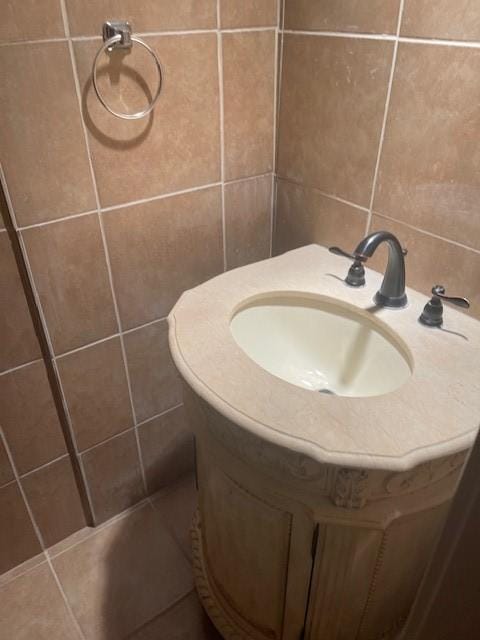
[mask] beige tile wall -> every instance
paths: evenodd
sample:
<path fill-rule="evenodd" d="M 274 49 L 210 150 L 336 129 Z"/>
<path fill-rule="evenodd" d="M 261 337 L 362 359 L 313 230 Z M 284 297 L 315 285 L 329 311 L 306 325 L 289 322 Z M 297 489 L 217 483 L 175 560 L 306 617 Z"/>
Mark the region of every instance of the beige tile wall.
<path fill-rule="evenodd" d="M 227 269 L 270 256 L 271 245 L 278 47 L 278 0 L 238 3 L 221 0 L 102 0 L 87 5 L 79 0 L 53 0 L 18 4 L 0 0 L 3 18 L 0 30 L 0 161 L 11 214 L 29 268 L 74 441 L 96 522 L 101 522 L 178 477 L 192 466 L 192 441 L 185 426 L 178 378 L 168 352 L 166 316 L 182 291 Z M 23 489 L 39 528 L 49 529 L 42 544 L 49 544 L 63 536 L 45 505 L 55 498 L 60 519 L 69 530 L 79 526 L 76 510 L 64 515 L 72 487 L 64 462 L 64 445 L 46 405 L 41 422 L 35 405 L 43 402 L 45 378 L 12 258 L 2 249 L 8 235 L 0 230 L 0 285 L 9 301 L 0 314 L 0 334 L 10 338 L 0 341 L 0 372 L 6 371 L 0 394 L 13 399 L 4 426 L 7 442 L 21 474 L 38 474 Z M 102 108 L 91 87 L 91 64 L 100 44 L 101 22 L 114 18 L 128 18 L 134 29 L 157 53 L 163 66 L 162 94 L 154 113 L 141 121 L 115 119 Z M 137 45 L 128 56 L 101 59 L 98 82 L 112 106 L 129 112 L 143 108 L 158 82 L 150 58 Z M 13 492 L 16 480 L 3 444 L 0 448 L 0 481 Z M 21 561 L 39 549 L 34 533 L 26 532 Z M 29 404 L 23 433 L 15 433 L 19 409 Z M 37 429 L 25 451 L 24 438 Z M 59 459 L 41 472 L 40 465 Z M 56 487 L 62 477 L 63 492 Z"/>
<path fill-rule="evenodd" d="M 480 3 L 468 0 L 442 0 L 433 3 L 426 0 L 393 0 L 363 3 L 350 0 L 317 2 L 313 0 L 286 0 L 281 47 L 283 51 L 278 134 L 275 251 L 280 252 L 312 242 L 328 245 L 337 244 L 350 251 L 367 232 L 383 228 L 394 231 L 409 251 L 406 261 L 408 285 L 428 294 L 433 284 L 442 283 L 452 295 L 463 295 L 472 299 L 471 313 L 480 318 L 480 155 L 478 139 L 480 128 Z M 380 250 L 381 256 L 372 261 L 374 268 L 383 268 L 386 251 Z"/>
<path fill-rule="evenodd" d="M 86 524 L 71 464 L 46 371 L 7 232 L 3 228 L 0 233 L 0 474 L 0 575 L 40 553 L 47 547 L 57 542 Z"/>

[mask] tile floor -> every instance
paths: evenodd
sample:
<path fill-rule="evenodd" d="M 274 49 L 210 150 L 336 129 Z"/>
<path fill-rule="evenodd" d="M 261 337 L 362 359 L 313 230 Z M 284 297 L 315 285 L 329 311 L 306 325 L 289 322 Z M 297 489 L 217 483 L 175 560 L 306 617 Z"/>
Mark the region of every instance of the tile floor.
<path fill-rule="evenodd" d="M 221 640 L 219 636 L 202 610 L 193 587 L 188 532 L 196 501 L 193 477 L 187 476 L 183 480 L 97 528 L 82 530 L 33 559 L 0 577 L 0 638 L 11 640 Z"/>

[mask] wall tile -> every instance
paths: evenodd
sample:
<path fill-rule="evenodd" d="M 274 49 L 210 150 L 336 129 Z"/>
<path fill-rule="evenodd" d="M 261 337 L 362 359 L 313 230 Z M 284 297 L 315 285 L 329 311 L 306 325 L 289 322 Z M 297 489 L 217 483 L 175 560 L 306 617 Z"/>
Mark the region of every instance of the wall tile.
<path fill-rule="evenodd" d="M 116 294 L 123 328 L 130 328 L 166 316 L 182 292 L 223 271 L 222 226 L 220 189 L 212 188 L 143 204 L 103 214 Z"/>
<path fill-rule="evenodd" d="M 0 589 L 0 617 L 4 638 L 12 640 L 80 640 L 80 636 L 67 609 L 65 602 L 52 573 L 47 563 L 43 563 L 29 572 L 8 583 Z"/>
<path fill-rule="evenodd" d="M 52 545 L 85 526 L 85 520 L 69 456 L 43 467 L 24 477 L 21 481 L 35 520 L 39 528 L 46 546 Z"/>
<path fill-rule="evenodd" d="M 276 254 L 313 243 L 320 244 L 325 246 L 338 245 L 348 251 L 353 250 L 365 234 L 367 219 L 366 213 L 353 207 L 324 196 L 314 189 L 279 180 L 277 187 L 277 208 L 274 241 L 274 250 Z"/>
<path fill-rule="evenodd" d="M 85 0 L 66 0 L 71 31 L 73 36 L 88 35 L 100 35 L 102 25 L 105 20 L 114 18 L 128 20 L 132 25 L 134 32 L 153 32 L 180 29 L 216 29 L 216 0 L 175 0 L 177 2 L 152 0 L 98 0 L 89 3 L 87 11 L 85 5 Z"/>
<path fill-rule="evenodd" d="M 0 513 L 2 517 L 2 526 L 0 526 L 0 574 L 41 552 L 41 548 L 32 525 L 17 483 L 14 482 L 0 489 Z"/>
<path fill-rule="evenodd" d="M 19 473 L 22 474 L 32 470 L 66 453 L 65 442 L 43 361 L 39 361 L 4 375 L 0 377 L 0 422 Z"/>
<path fill-rule="evenodd" d="M 480 182 L 480 148 L 477 143 L 480 126 L 479 95 L 477 79 L 480 75 L 480 50 L 454 47 L 400 44 L 374 206 L 377 212 L 480 250 L 480 213 L 479 204 Z"/>
<path fill-rule="evenodd" d="M 126 376 L 119 338 L 114 338 L 72 353 L 57 360 L 59 372 L 79 450 L 81 451 L 131 427 L 133 422 Z"/>
<path fill-rule="evenodd" d="M 168 328 L 166 320 L 134 331 L 125 335 L 124 341 L 137 421 L 143 421 L 180 403 L 182 398 L 181 387 L 177 371 L 171 358 L 168 343 Z"/>
<path fill-rule="evenodd" d="M 17 2 L 10 0 L 1 0 L 0 5 L 2 16 L 0 24 L 0 42 L 7 42 L 64 37 L 64 30 L 60 4 L 59 0 L 24 0 Z"/>
<path fill-rule="evenodd" d="M 391 42 L 287 34 L 285 38 L 280 120 L 278 167 L 279 176 L 314 186 L 329 194 L 336 195 L 363 206 L 369 205 L 386 97 L 393 47 Z"/>
<path fill-rule="evenodd" d="M 76 42 L 75 49 L 84 100 L 84 115 L 90 138 L 93 162 L 102 206 L 120 204 L 218 181 L 220 176 L 220 150 L 217 45 L 215 34 L 179 36 L 149 37 L 144 40 L 155 49 L 161 61 L 164 72 L 164 80 L 161 97 L 150 117 L 139 120 L 121 120 L 108 113 L 101 105 L 91 86 L 91 70 L 93 58 L 99 46 L 98 42 Z M 100 66 L 99 81 L 109 103 L 120 111 L 134 111 L 144 108 L 157 87 L 158 77 L 154 64 L 148 53 L 135 46 L 126 59 L 113 56 L 112 75 L 110 80 L 106 66 Z"/>
<path fill-rule="evenodd" d="M 97 525 L 133 505 L 144 497 L 144 493 L 135 434 L 132 430 L 103 443 L 82 454 L 82 458 L 87 482 L 91 496 Z"/>
<path fill-rule="evenodd" d="M 55 352 L 59 354 L 115 333 L 117 328 L 110 285 L 97 215 L 85 216 L 41 227 L 33 228 L 22 232 L 33 273 Z"/>
<path fill-rule="evenodd" d="M 480 7 L 477 0 L 437 0 L 433 3 L 429 0 L 405 0 L 401 31 L 402 35 L 410 36 L 427 37 L 463 40 L 480 40 Z"/>
<path fill-rule="evenodd" d="M 268 258 L 270 253 L 271 221 L 272 191 L 272 176 L 269 175 L 257 178 L 225 185 L 225 208 L 227 265 L 229 269 L 239 267 L 249 263 Z"/>
<path fill-rule="evenodd" d="M 289 29 L 335 31 L 375 33 L 396 33 L 400 0 L 370 0 L 363 2 L 356 0 L 309 0 L 286 0 L 285 9 L 285 28 Z"/>
<path fill-rule="evenodd" d="M 34 330 L 28 307 L 10 242 L 7 233 L 3 231 L 0 235 L 0 304 L 2 311 L 0 315 L 0 372 L 33 360 L 41 356 L 41 351 Z"/>
<path fill-rule="evenodd" d="M 258 32 L 228 33 L 222 35 L 223 49 L 224 114 L 225 150 L 225 175 L 227 180 L 266 173 L 272 170 L 273 162 L 273 134 L 275 34 L 271 31 Z"/>
<path fill-rule="evenodd" d="M 142 456 L 149 492 L 152 493 L 175 482 L 184 475 L 193 470 L 194 466 L 194 449 L 193 436 L 188 427 L 184 408 L 180 407 L 146 423 L 139 428 L 139 436 Z"/>
<path fill-rule="evenodd" d="M 6 450 L 3 441 L 0 436 L 0 486 L 2 486 L 13 480 L 14 476 Z"/>
<path fill-rule="evenodd" d="M 226 28 L 252 27 L 273 26 L 277 25 L 277 0 L 243 0 L 241 3 L 236 0 L 220 0 L 220 5 L 221 27 Z"/>
<path fill-rule="evenodd" d="M 469 314 L 480 318 L 480 253 L 463 248 L 455 244 L 433 237 L 394 221 L 386 219 L 378 215 L 374 215 L 372 219 L 372 230 L 386 229 L 396 234 L 401 242 L 408 250 L 408 254 L 406 258 L 406 280 L 408 286 L 428 296 L 433 285 L 438 284 L 445 285 L 448 294 L 468 297 L 472 305 Z M 368 265 L 383 272 L 386 263 L 387 253 L 383 247 L 378 257 Z M 444 328 L 455 330 L 454 326 L 448 320 L 448 308 L 446 308 Z"/>
<path fill-rule="evenodd" d="M 108 526 L 53 560 L 53 565 L 86 638 L 90 640 L 117 640 L 130 637 L 135 630 L 155 617 L 189 592 L 193 586 L 190 568 L 166 530 L 159 516 L 150 505 L 146 504 Z"/>
<path fill-rule="evenodd" d="M 3 46 L 0 51 L 0 76 L 2 80 L 2 91 L 0 95 L 0 138 L 1 158 L 18 225 L 27 225 L 93 209 L 95 201 L 76 95 L 68 47 L 65 42 L 57 42 L 22 46 Z"/>

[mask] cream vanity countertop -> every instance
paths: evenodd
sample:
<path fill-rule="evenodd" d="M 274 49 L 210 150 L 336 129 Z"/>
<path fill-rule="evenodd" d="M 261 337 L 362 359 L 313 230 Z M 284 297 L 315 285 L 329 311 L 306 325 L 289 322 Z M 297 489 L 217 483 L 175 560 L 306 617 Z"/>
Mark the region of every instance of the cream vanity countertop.
<path fill-rule="evenodd" d="M 266 440 L 325 463 L 347 466 L 393 470 L 406 470 L 423 462 L 467 449 L 472 445 L 480 422 L 480 322 L 445 305 L 443 330 L 424 327 L 416 321 L 429 297 L 407 288 L 409 306 L 403 310 L 376 309 L 373 317 L 385 322 L 406 344 L 413 359 L 413 374 L 403 386 L 385 395 L 359 398 L 326 395 L 298 387 L 272 375 L 252 361 L 236 343 L 230 329 L 231 316 L 245 300 L 260 294 L 294 292 L 326 296 L 355 305 L 361 309 L 373 309 L 372 299 L 384 276 L 366 268 L 366 286 L 359 289 L 349 288 L 343 281 L 349 266 L 348 260 L 332 255 L 323 247 L 310 245 L 271 259 L 225 273 L 183 294 L 168 317 L 170 347 L 177 368 L 195 392 L 231 421 Z"/>

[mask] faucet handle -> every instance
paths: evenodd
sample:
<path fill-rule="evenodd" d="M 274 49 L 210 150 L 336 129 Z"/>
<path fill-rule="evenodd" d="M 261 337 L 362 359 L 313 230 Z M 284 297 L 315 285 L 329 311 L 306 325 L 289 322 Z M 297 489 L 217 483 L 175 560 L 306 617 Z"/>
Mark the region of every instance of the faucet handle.
<path fill-rule="evenodd" d="M 366 261 L 366 257 L 360 254 L 351 254 L 338 247 L 334 246 L 329 248 L 329 252 L 353 260 L 353 262 L 349 269 L 348 273 L 345 279 L 346 284 L 353 287 L 360 287 L 365 285 L 365 270 L 362 263 Z"/>
<path fill-rule="evenodd" d="M 432 289 L 432 294 L 437 297 L 445 301 L 460 307 L 469 309 L 470 303 L 468 299 L 463 297 L 454 297 L 445 295 L 445 288 L 441 285 L 435 285 Z"/>
<path fill-rule="evenodd" d="M 445 288 L 441 285 L 436 285 L 431 289 L 432 296 L 431 300 L 426 304 L 418 320 L 423 324 L 429 326 L 441 326 L 443 322 L 443 307 L 442 300 L 463 308 L 470 308 L 470 303 L 468 299 L 461 297 L 453 297 L 445 295 Z"/>

